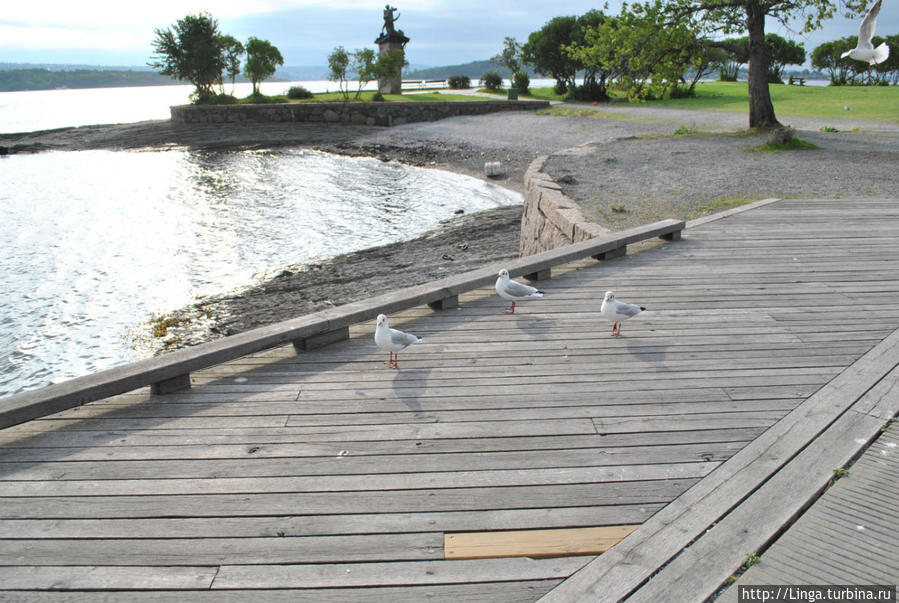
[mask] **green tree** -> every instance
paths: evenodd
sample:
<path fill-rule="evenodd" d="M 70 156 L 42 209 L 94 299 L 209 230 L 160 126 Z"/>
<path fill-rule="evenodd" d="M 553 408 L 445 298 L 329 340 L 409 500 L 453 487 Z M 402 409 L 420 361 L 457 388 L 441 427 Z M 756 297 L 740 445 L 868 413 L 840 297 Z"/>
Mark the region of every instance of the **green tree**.
<path fill-rule="evenodd" d="M 205 12 L 197 15 L 189 15 L 177 21 L 171 29 L 155 29 L 156 38 L 153 43 L 153 49 L 156 54 L 149 65 L 162 73 L 193 84 L 196 88 L 193 95 L 198 102 L 205 102 L 214 96 L 214 86 L 222 81 L 222 73 L 227 66 L 217 21 Z"/>
<path fill-rule="evenodd" d="M 404 50 L 401 48 L 396 48 L 388 53 L 379 55 L 372 68 L 372 74 L 377 78 L 380 83 L 395 78 L 408 63 L 406 59 Z"/>
<path fill-rule="evenodd" d="M 360 98 L 363 88 L 371 81 L 377 77 L 375 73 L 375 65 L 376 61 L 374 49 L 366 48 L 368 49 L 356 49 L 350 56 L 349 70 L 355 72 L 358 84 L 355 96 L 357 100 Z"/>
<path fill-rule="evenodd" d="M 730 55 L 723 49 L 712 46 L 706 41 L 701 41 L 697 40 L 698 46 L 696 57 L 696 62 L 689 85 L 688 92 L 692 95 L 695 89 L 696 84 L 704 77 L 712 74 L 716 71 L 720 72 L 729 61 Z"/>
<path fill-rule="evenodd" d="M 329 73 L 328 79 L 338 83 L 338 88 L 345 100 L 349 99 L 347 75 L 350 59 L 349 55 L 343 46 L 337 46 L 328 57 Z"/>
<path fill-rule="evenodd" d="M 510 72 L 510 76 L 521 69 L 522 49 L 521 45 L 512 37 L 505 37 L 503 49 L 500 54 L 493 57 L 490 61 L 496 64 L 506 67 Z"/>
<path fill-rule="evenodd" d="M 786 24 L 796 17 L 804 17 L 802 32 L 808 32 L 819 28 L 824 20 L 833 16 L 839 4 L 846 8 L 850 16 L 859 16 L 867 10 L 868 0 L 665 0 L 668 22 L 674 24 L 690 19 L 700 28 L 702 35 L 721 32 L 726 34 L 747 32 L 749 41 L 749 79 L 748 83 L 749 99 L 749 127 L 768 128 L 779 126 L 771 99 L 768 84 L 768 50 L 765 41 L 765 22 L 768 17 Z"/>
<path fill-rule="evenodd" d="M 615 50 L 602 41 L 602 31 L 613 34 L 618 25 L 617 18 L 608 16 L 597 10 L 593 10 L 578 18 L 578 33 L 573 38 L 571 45 L 563 46 L 563 50 L 584 73 L 583 85 L 569 92 L 569 96 L 576 99 L 601 101 L 608 100 L 608 83 L 619 75 L 618 70 L 620 66 L 615 60 Z"/>
<path fill-rule="evenodd" d="M 551 77 L 556 80 L 555 91 L 559 94 L 563 94 L 569 89 L 573 89 L 576 85 L 576 75 L 580 66 L 563 48 L 572 45 L 576 40 L 579 29 L 576 16 L 562 16 L 551 19 L 539 30 L 529 34 L 528 40 L 522 47 L 522 59 L 526 64 L 531 65 L 538 74 Z"/>
<path fill-rule="evenodd" d="M 811 65 L 816 69 L 826 72 L 829 76 L 831 85 L 845 85 L 848 81 L 850 70 L 850 64 L 846 59 L 842 59 L 841 55 L 854 47 L 854 44 L 850 45 L 849 38 L 843 38 L 839 40 L 826 42 L 820 45 L 813 50 L 811 56 Z"/>
<path fill-rule="evenodd" d="M 884 74 L 885 81 L 890 82 L 894 85 L 899 85 L 899 33 L 894 35 L 886 36 L 884 40 L 892 50 L 887 60 L 877 65 L 876 69 Z"/>
<path fill-rule="evenodd" d="M 224 52 L 226 75 L 231 78 L 232 84 L 232 96 L 234 92 L 236 76 L 241 73 L 240 62 L 240 57 L 246 53 L 246 51 L 242 43 L 232 36 L 226 35 L 220 37 L 220 43 Z"/>
<path fill-rule="evenodd" d="M 575 47 L 575 54 L 587 65 L 596 65 L 607 80 L 612 80 L 633 99 L 643 99 L 663 96 L 674 92 L 678 83 L 690 67 L 698 66 L 701 44 L 694 34 L 689 22 L 667 23 L 661 0 L 629 6 L 625 3 L 618 17 L 605 19 L 599 26 L 585 29 L 584 43 Z"/>
<path fill-rule="evenodd" d="M 259 87 L 260 83 L 274 74 L 278 65 L 283 65 L 284 60 L 279 50 L 268 41 L 250 37 L 246 46 L 247 59 L 244 70 L 246 76 L 252 81 L 253 89 L 253 96 L 260 95 Z"/>
<path fill-rule="evenodd" d="M 783 78 L 784 70 L 786 65 L 800 65 L 804 63 L 806 59 L 806 53 L 801 43 L 797 43 L 786 39 L 776 34 L 770 33 L 765 36 L 769 59 L 768 76 L 769 83 L 783 83 Z"/>

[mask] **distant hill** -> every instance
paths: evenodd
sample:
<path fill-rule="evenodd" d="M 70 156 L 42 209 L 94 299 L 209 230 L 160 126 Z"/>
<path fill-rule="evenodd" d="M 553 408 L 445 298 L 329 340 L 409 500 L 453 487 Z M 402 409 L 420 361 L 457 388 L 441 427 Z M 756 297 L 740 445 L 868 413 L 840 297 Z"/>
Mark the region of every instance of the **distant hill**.
<path fill-rule="evenodd" d="M 84 88 L 140 86 L 171 85 L 181 83 L 171 78 L 149 70 L 145 71 L 92 70 L 80 69 L 68 71 L 53 71 L 42 68 L 0 70 L 0 91 L 41 90 L 49 90 L 63 88 Z"/>
<path fill-rule="evenodd" d="M 110 66 L 98 65 L 76 64 L 36 63 L 18 63 L 0 62 L 0 71 L 17 70 L 44 69 L 50 71 L 74 71 L 78 70 L 97 71 L 139 71 L 150 72 L 154 70 L 147 65 L 139 66 Z"/>
<path fill-rule="evenodd" d="M 482 60 L 463 64 L 453 65 L 408 71 L 404 71 L 403 76 L 404 79 L 446 79 L 454 75 L 466 75 L 474 81 L 478 81 L 487 71 L 493 71 L 498 73 L 505 78 L 509 78 L 512 74 L 509 70 L 488 60 Z M 536 74 L 530 69 L 526 67 L 525 71 L 532 77 Z"/>
<path fill-rule="evenodd" d="M 282 66 L 277 68 L 274 79 L 285 81 L 309 81 L 328 80 L 329 68 L 326 66 Z"/>
<path fill-rule="evenodd" d="M 0 63 L 0 91 L 43 90 L 66 88 L 85 88 L 170 85 L 187 83 L 160 74 L 148 66 L 130 66 L 116 67 L 89 65 L 44 64 Z M 312 81 L 328 79 L 329 68 L 325 66 L 284 66 L 278 68 L 275 76 L 266 81 Z M 237 76 L 236 82 L 249 82 L 244 76 Z"/>

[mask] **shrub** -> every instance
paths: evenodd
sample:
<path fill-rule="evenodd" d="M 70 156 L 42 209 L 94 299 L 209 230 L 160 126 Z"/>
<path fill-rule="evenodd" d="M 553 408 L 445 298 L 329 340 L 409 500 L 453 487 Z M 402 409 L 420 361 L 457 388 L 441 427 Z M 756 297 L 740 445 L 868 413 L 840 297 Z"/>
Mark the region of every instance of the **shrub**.
<path fill-rule="evenodd" d="M 305 99 L 311 99 L 315 95 L 303 86 L 292 86 L 287 93 L 287 97 L 294 100 Z"/>
<path fill-rule="evenodd" d="M 463 75 L 454 75 L 449 77 L 448 82 L 449 88 L 454 89 L 469 89 L 471 86 L 471 81 L 469 76 Z"/>
<path fill-rule="evenodd" d="M 490 90 L 498 90 L 502 87 L 503 79 L 497 72 L 490 71 L 483 74 L 480 80 L 480 84 Z"/>
<path fill-rule="evenodd" d="M 375 92 L 372 98 L 372 100 L 377 102 L 381 102 L 385 101 L 385 99 L 383 95 L 380 91 L 376 91 L 378 92 Z"/>
<path fill-rule="evenodd" d="M 566 82 L 562 81 L 557 81 L 554 86 L 553 91 L 556 95 L 564 95 L 567 93 L 568 89 Z"/>
<path fill-rule="evenodd" d="M 525 94 L 529 92 L 529 88 L 530 80 L 528 75 L 523 71 L 519 70 L 514 73 L 512 80 L 512 86 L 517 89 L 522 93 Z"/>
<path fill-rule="evenodd" d="M 670 98 L 674 99 L 677 98 L 687 98 L 695 96 L 695 89 L 687 86 L 682 86 L 675 84 L 670 91 Z"/>
<path fill-rule="evenodd" d="M 609 100 L 608 94 L 605 88 L 599 84 L 594 82 L 589 82 L 582 85 L 569 88 L 566 100 L 586 101 L 590 102 L 595 101 L 605 101 Z"/>
<path fill-rule="evenodd" d="M 227 94 L 219 94 L 208 98 L 205 102 L 196 104 L 228 105 L 237 103 L 237 99 L 233 95 Z"/>

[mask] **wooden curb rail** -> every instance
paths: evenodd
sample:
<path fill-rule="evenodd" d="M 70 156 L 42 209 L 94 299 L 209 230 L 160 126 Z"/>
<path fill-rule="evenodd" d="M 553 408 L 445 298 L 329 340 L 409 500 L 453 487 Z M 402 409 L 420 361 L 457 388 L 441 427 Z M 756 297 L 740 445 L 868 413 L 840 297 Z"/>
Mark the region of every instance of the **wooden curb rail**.
<path fill-rule="evenodd" d="M 90 402 L 150 385 L 152 393 L 163 394 L 190 387 L 190 373 L 263 350 L 291 343 L 299 350 L 307 350 L 349 337 L 349 326 L 373 318 L 382 313 L 387 314 L 426 304 L 435 309 L 457 308 L 458 295 L 493 283 L 500 266 L 490 266 L 281 322 L 152 358 L 124 365 L 35 390 L 23 392 L 0 400 L 0 429 Z M 589 257 L 601 260 L 624 255 L 628 244 L 656 237 L 677 241 L 686 224 L 682 221 L 669 219 L 514 260 L 504 264 L 512 276 L 524 276 L 532 281 L 550 278 L 552 267 Z"/>

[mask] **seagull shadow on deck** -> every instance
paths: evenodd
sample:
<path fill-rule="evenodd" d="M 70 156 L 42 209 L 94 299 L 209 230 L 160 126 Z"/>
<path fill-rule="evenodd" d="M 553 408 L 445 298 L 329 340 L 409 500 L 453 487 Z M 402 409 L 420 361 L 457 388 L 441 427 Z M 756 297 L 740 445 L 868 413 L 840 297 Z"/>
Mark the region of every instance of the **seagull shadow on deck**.
<path fill-rule="evenodd" d="M 396 370 L 392 383 L 395 396 L 400 401 L 413 413 L 413 420 L 418 421 L 426 420 L 430 422 L 437 422 L 436 417 L 432 414 L 423 413 L 421 403 L 419 398 L 425 394 L 428 388 L 428 377 L 432 368 L 415 368 L 405 369 L 401 368 Z"/>

